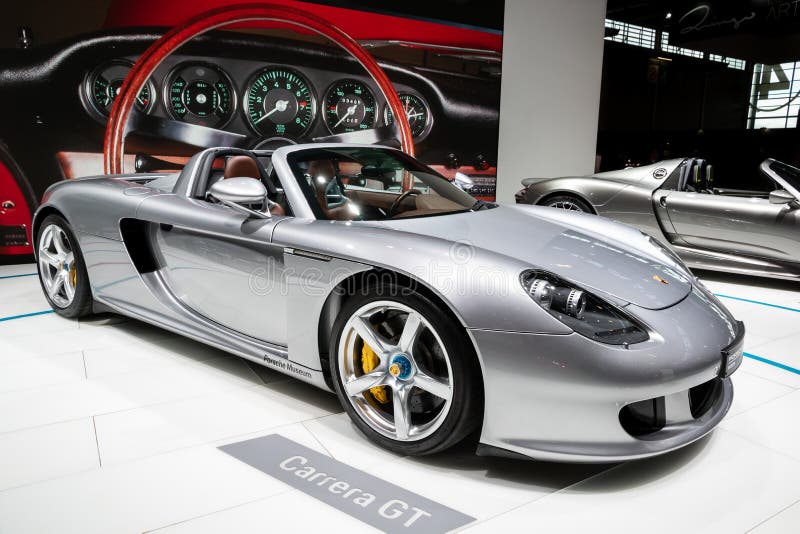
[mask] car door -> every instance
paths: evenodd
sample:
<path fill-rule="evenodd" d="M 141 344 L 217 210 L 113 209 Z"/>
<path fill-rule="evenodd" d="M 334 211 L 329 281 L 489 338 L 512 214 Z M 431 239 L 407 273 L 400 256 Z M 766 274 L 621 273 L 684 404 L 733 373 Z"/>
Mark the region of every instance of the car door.
<path fill-rule="evenodd" d="M 31 217 L 33 193 L 23 194 L 23 189 L 30 191 L 30 185 L 25 189 L 24 178 L 21 171 L 11 158 L 2 145 L 0 145 L 0 256 L 9 255 L 31 254 L 33 252 L 31 244 L 34 236 L 31 235 Z"/>
<path fill-rule="evenodd" d="M 666 209 L 668 216 L 678 235 L 689 245 L 720 252 L 746 255 L 785 261 L 800 261 L 800 210 L 789 204 L 772 204 L 765 198 L 730 196 L 696 192 L 672 191 L 661 198 L 660 202 Z"/>
<path fill-rule="evenodd" d="M 286 345 L 286 295 L 283 246 L 272 245 L 272 233 L 275 227 L 285 216 L 263 219 L 251 218 L 224 205 L 176 195 L 160 195 L 145 200 L 139 208 L 138 218 L 158 224 L 152 242 L 164 281 L 178 300 L 193 311 L 227 328 L 256 339 L 279 345 Z"/>

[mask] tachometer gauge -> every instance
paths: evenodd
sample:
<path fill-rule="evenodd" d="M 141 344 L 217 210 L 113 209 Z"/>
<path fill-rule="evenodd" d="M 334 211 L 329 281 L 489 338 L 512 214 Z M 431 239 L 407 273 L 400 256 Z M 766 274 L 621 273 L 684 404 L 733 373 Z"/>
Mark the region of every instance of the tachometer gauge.
<path fill-rule="evenodd" d="M 104 118 L 108 116 L 125 78 L 131 69 L 132 63 L 125 60 L 114 60 L 101 66 L 89 73 L 84 84 L 84 95 L 89 104 L 89 108 L 100 118 Z M 149 79 L 137 97 L 135 105 L 138 110 L 148 114 L 153 108 L 155 101 L 155 88 Z"/>
<path fill-rule="evenodd" d="M 236 96 L 231 82 L 228 76 L 220 69 L 203 63 L 192 63 L 178 66 L 169 74 L 164 85 L 164 97 L 166 109 L 173 118 L 193 124 L 215 128 L 220 127 L 227 123 L 232 116 L 236 102 Z"/>
<path fill-rule="evenodd" d="M 329 88 L 326 94 L 324 108 L 325 122 L 332 134 L 336 134 L 374 128 L 376 121 L 376 104 L 375 97 L 366 85 L 358 81 L 352 80 L 340 80 Z"/>
<path fill-rule="evenodd" d="M 245 98 L 245 113 L 249 124 L 257 132 L 266 137 L 281 137 L 295 139 L 306 133 L 312 124 L 315 115 L 316 101 L 310 85 L 304 77 L 292 70 L 280 67 L 265 69 L 256 74 L 247 87 Z"/>
<path fill-rule="evenodd" d="M 426 136 L 432 123 L 432 118 L 428 106 L 422 98 L 412 94 L 402 93 L 398 95 L 403 105 L 412 135 L 416 139 Z M 394 120 L 393 114 L 388 104 L 384 111 L 384 120 L 387 125 L 393 124 Z"/>

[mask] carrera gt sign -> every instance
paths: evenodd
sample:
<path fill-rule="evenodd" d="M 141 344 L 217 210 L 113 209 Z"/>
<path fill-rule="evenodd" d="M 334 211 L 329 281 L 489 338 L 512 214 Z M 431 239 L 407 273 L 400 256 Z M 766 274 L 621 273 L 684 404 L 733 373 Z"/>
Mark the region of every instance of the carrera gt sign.
<path fill-rule="evenodd" d="M 277 434 L 270 435 L 219 447 L 222 451 L 345 513 L 385 532 L 394 533 L 428 533 L 435 534 L 447 532 L 472 522 L 474 518 L 457 511 L 324 455 Z"/>

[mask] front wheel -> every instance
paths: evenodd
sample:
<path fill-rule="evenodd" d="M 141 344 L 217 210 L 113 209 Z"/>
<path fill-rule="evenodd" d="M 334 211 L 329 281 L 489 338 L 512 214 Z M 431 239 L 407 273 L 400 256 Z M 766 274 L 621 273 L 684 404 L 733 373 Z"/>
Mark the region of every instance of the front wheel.
<path fill-rule="evenodd" d="M 37 268 L 42 289 L 49 304 L 57 314 L 70 318 L 84 317 L 92 312 L 92 297 L 85 265 L 78 242 L 68 223 L 61 216 L 53 214 L 46 217 L 42 222 L 37 237 Z"/>
<path fill-rule="evenodd" d="M 559 196 L 554 196 L 547 199 L 544 202 L 540 203 L 545 206 L 572 211 L 588 213 L 592 213 L 591 207 L 584 201 L 576 197 L 569 195 L 557 195 Z"/>
<path fill-rule="evenodd" d="M 475 430 L 482 420 L 483 392 L 478 363 L 474 350 L 458 324 L 452 321 L 424 295 L 394 286 L 380 286 L 347 301 L 334 326 L 330 352 L 331 372 L 336 392 L 348 414 L 362 433 L 385 448 L 404 455 L 418 455 L 435 453 L 453 446 Z"/>

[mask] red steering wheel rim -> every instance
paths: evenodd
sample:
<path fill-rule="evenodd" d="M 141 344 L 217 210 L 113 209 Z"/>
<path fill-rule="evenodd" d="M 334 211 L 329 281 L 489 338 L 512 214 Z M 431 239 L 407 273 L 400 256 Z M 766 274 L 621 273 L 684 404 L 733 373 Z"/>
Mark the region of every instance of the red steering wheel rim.
<path fill-rule="evenodd" d="M 271 4 L 239 4 L 210 10 L 202 13 L 173 28 L 147 48 L 128 74 L 112 107 L 104 139 L 104 169 L 107 174 L 119 174 L 123 172 L 124 144 L 128 119 L 141 89 L 162 61 L 179 47 L 199 35 L 230 24 L 271 21 L 298 27 L 328 38 L 354 57 L 369 74 L 378 86 L 392 111 L 400 136 L 401 149 L 414 157 L 413 138 L 404 109 L 397 93 L 388 77 L 372 55 L 344 31 L 317 16 L 296 8 Z"/>

